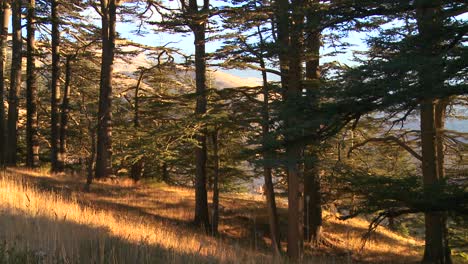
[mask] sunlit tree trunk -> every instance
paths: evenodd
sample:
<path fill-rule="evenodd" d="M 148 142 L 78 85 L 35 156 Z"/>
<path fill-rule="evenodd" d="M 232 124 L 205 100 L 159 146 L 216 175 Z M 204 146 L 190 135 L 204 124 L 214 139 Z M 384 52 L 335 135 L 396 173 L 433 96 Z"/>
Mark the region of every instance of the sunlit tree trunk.
<path fill-rule="evenodd" d="M 188 24 L 194 35 L 195 55 L 195 68 L 196 90 L 196 106 L 195 113 L 197 117 L 201 117 L 207 112 L 206 83 L 206 31 L 207 15 L 209 8 L 209 0 L 204 0 L 202 8 L 200 9 L 196 0 L 189 0 L 187 4 L 184 0 L 185 15 L 193 17 Z M 195 164 L 196 168 L 195 175 L 195 211 L 194 224 L 198 226 L 203 226 L 208 234 L 210 231 L 210 227 L 208 209 L 206 163 L 207 163 L 206 128 L 204 125 L 195 137 L 198 145 L 195 149 Z"/>
<path fill-rule="evenodd" d="M 27 93 L 26 91 L 27 105 L 26 142 L 27 148 L 27 160 L 26 165 L 29 167 L 34 167 L 38 166 L 39 160 L 39 149 L 37 129 L 38 124 L 37 101 L 37 85 L 36 78 L 35 57 L 36 55 L 35 42 L 36 20 L 35 7 L 36 9 L 35 0 L 29 0 L 28 4 L 27 23 Z"/>
<path fill-rule="evenodd" d="M 133 117 L 135 131 L 136 130 L 140 127 L 139 104 L 140 100 L 139 95 L 140 86 L 142 82 L 144 75 L 144 70 L 142 70 L 138 79 L 137 84 L 135 87 L 134 100 L 134 119 Z M 143 169 L 144 163 L 142 159 L 140 159 L 133 164 L 132 163 L 131 170 L 131 178 L 136 182 L 138 182 L 141 178 L 143 173 Z"/>
<path fill-rule="evenodd" d="M 51 171 L 55 173 L 63 171 L 63 166 L 61 157 L 59 157 L 59 118 L 58 107 L 60 68 L 60 42 L 59 21 L 58 6 L 59 4 L 57 0 L 52 0 L 51 4 L 52 40 L 52 56 L 51 91 L 51 138 L 50 142 L 51 146 Z"/>
<path fill-rule="evenodd" d="M 11 13 L 10 8 L 9 1 L 5 0 L 0 1 L 0 68 L 0 167 L 4 165 L 6 156 L 7 144 L 6 138 L 7 134 L 6 127 L 6 111 L 4 102 L 5 96 L 5 90 L 6 86 L 5 81 L 5 76 L 7 53 L 7 43 L 9 22 Z"/>
<path fill-rule="evenodd" d="M 116 30 L 116 0 L 101 0 L 102 44 L 102 51 L 101 74 L 99 100 L 97 138 L 97 146 L 96 159 L 95 178 L 103 178 L 112 175 L 112 110 L 112 82 L 115 44 Z"/>

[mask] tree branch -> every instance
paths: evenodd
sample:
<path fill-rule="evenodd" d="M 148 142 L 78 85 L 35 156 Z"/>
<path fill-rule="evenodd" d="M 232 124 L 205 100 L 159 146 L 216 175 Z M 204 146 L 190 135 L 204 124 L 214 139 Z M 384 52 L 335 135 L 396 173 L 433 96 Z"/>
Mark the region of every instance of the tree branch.
<path fill-rule="evenodd" d="M 351 147 L 348 152 L 348 156 L 349 158 L 352 152 L 352 151 L 356 149 L 365 145 L 370 142 L 385 142 L 383 143 L 389 142 L 393 142 L 395 143 L 404 149 L 412 155 L 412 156 L 421 161 L 422 159 L 421 155 L 420 155 L 410 147 L 404 142 L 398 138 L 394 136 L 386 136 L 388 137 L 380 138 L 372 138 L 366 139 L 366 140 Z"/>

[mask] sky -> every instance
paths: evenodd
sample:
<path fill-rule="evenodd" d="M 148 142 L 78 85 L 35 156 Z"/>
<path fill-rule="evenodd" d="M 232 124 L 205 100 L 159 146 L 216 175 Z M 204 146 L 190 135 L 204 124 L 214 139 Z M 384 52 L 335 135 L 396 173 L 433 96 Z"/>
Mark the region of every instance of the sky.
<path fill-rule="evenodd" d="M 144 35 L 138 35 L 133 32 L 137 29 L 136 25 L 127 23 L 117 23 L 117 32 L 123 37 L 142 44 L 154 46 L 162 46 L 170 42 L 172 43 L 168 46 L 179 49 L 185 54 L 194 54 L 194 39 L 191 33 L 182 34 L 170 33 L 155 33 L 148 29 Z M 366 46 L 363 40 L 366 36 L 364 33 L 352 33 L 343 40 L 353 45 L 345 54 L 340 54 L 339 57 L 332 57 L 322 58 L 320 62 L 328 62 L 336 60 L 340 61 L 342 63 L 352 64 L 352 54 L 353 50 L 364 50 Z M 223 69 L 221 70 L 239 77 L 252 77 L 261 78 L 261 74 L 259 71 L 251 70 L 227 70 Z M 222 41 L 211 41 L 206 44 L 206 52 L 214 52 L 222 46 Z M 323 47 L 321 53 L 325 54 L 333 50 Z M 270 75 L 269 78 L 273 80 L 279 80 L 277 76 Z"/>

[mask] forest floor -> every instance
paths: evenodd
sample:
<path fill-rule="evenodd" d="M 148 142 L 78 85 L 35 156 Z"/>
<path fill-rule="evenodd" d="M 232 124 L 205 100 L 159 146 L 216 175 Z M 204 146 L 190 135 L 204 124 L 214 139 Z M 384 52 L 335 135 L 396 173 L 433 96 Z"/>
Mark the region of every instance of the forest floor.
<path fill-rule="evenodd" d="M 193 191 L 185 188 L 171 187 L 161 184 L 134 184 L 128 180 L 101 182 L 94 183 L 89 192 L 84 191 L 84 177 L 68 175 L 51 175 L 45 172 L 20 169 L 7 169 L 0 173 L 0 263 L 227 263 L 288 263 L 285 259 L 272 257 L 269 247 L 267 215 L 263 196 L 247 194 L 222 194 L 220 200 L 221 207 L 220 234 L 216 237 L 207 236 L 200 230 L 192 226 L 194 199 Z M 304 263 L 416 263 L 421 257 L 423 241 L 394 233 L 380 226 L 363 248 L 362 237 L 370 224 L 365 220 L 357 218 L 344 221 L 338 220 L 335 214 L 325 212 L 324 233 L 327 245 L 317 249 L 306 248 Z M 286 229 L 286 201 L 278 200 L 282 228 Z"/>

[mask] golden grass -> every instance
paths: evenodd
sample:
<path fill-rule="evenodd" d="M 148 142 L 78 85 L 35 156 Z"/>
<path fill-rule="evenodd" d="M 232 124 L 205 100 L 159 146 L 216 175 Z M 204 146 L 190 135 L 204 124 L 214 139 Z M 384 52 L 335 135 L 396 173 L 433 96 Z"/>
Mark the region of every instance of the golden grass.
<path fill-rule="evenodd" d="M 215 239 L 188 225 L 193 216 L 193 192 L 187 189 L 164 186 L 153 188 L 143 184 L 138 186 L 128 183 L 103 182 L 94 184 L 90 192 L 82 192 L 82 179 L 64 175 L 50 176 L 43 172 L 20 170 L 10 170 L 0 174 L 0 241 L 4 256 L 13 257 L 12 250 L 29 253 L 24 256 L 31 264 L 41 258 L 42 263 L 220 263 L 284 263 L 284 259 L 276 259 L 271 256 L 267 247 L 268 239 L 263 236 L 268 231 L 263 197 L 252 195 L 221 195 L 221 203 L 224 207 L 220 225 L 220 236 Z M 354 219 L 344 222 L 328 216 L 325 225 L 325 236 L 334 246 L 321 251 L 309 250 L 303 262 L 316 263 L 350 263 L 354 260 L 393 263 L 406 263 L 418 259 L 421 242 L 399 236 L 381 227 L 370 244 L 360 251 L 362 232 L 367 228 L 368 222 L 360 219 Z M 278 202 L 284 207 L 284 201 Z M 0 263 L 2 255 L 0 251 Z"/>

